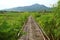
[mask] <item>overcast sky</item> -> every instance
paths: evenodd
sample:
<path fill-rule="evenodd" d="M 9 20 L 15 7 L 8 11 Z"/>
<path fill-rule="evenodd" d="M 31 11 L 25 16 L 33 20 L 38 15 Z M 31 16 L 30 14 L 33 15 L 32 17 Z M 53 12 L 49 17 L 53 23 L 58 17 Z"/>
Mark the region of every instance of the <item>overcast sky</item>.
<path fill-rule="evenodd" d="M 28 6 L 36 3 L 50 7 L 52 6 L 50 5 L 57 3 L 58 0 L 0 0 L 0 10 L 3 9 L 16 7 L 23 6 Z"/>

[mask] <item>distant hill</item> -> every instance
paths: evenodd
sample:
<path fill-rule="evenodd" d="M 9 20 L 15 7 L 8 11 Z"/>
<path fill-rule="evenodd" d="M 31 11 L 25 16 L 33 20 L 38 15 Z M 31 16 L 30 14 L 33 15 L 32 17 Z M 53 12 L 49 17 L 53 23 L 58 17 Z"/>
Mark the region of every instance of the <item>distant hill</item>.
<path fill-rule="evenodd" d="M 50 8 L 43 5 L 37 4 L 33 4 L 33 5 L 21 7 L 17 7 L 8 9 L 5 9 L 5 11 L 40 11 L 44 10 L 49 11 L 50 9 Z"/>

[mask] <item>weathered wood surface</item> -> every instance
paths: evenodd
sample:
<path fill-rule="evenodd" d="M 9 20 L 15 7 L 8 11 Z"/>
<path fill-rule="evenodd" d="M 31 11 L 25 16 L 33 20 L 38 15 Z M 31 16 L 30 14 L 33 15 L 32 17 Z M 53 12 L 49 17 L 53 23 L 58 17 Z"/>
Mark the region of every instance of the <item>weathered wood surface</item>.
<path fill-rule="evenodd" d="M 23 31 L 27 33 L 28 34 L 24 35 L 17 40 L 50 40 L 46 34 L 44 33 L 46 32 L 42 32 L 44 31 L 40 28 L 39 27 L 32 17 L 30 16 L 27 21 L 27 22 L 24 27 L 23 30 Z"/>

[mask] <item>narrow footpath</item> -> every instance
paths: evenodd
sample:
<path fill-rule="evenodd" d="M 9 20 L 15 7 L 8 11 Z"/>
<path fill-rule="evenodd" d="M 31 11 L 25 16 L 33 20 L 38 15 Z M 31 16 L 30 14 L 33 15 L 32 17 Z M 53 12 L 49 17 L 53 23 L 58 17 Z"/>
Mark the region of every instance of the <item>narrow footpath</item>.
<path fill-rule="evenodd" d="M 26 35 L 24 35 L 17 40 L 50 40 L 46 34 L 44 34 L 42 30 L 37 24 L 32 17 L 31 15 L 28 19 L 28 20 L 25 26 L 24 27 L 23 31 L 26 32 Z"/>

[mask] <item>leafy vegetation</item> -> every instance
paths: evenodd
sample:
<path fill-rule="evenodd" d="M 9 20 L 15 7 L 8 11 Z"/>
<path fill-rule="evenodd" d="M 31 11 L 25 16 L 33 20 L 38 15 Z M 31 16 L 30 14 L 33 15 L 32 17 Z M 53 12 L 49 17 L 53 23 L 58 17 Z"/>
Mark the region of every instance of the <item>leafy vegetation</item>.
<path fill-rule="evenodd" d="M 60 36 L 59 38 L 60 32 L 59 33 L 60 28 L 60 21 L 59 23 L 60 18 L 57 18 L 55 15 L 55 13 L 41 13 L 43 14 L 39 13 L 35 13 L 37 14 L 33 15 L 38 24 L 42 27 L 48 36 L 49 36 L 50 40 L 59 40 Z M 59 25 L 59 26 L 58 27 L 58 25 Z"/>
<path fill-rule="evenodd" d="M 16 39 L 24 34 L 24 32 L 22 30 L 24 24 L 27 19 L 27 17 L 30 15 L 26 12 L 27 13 L 11 13 L 7 12 L 10 14 L 0 14 L 0 40 L 18 40 Z"/>

